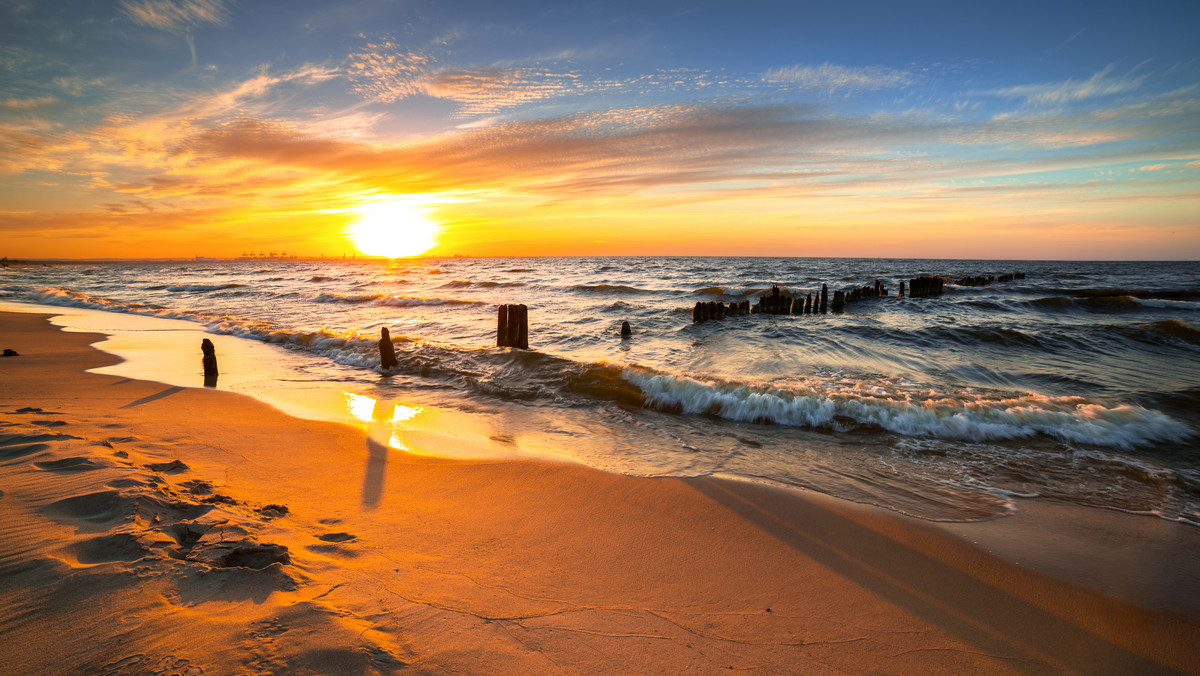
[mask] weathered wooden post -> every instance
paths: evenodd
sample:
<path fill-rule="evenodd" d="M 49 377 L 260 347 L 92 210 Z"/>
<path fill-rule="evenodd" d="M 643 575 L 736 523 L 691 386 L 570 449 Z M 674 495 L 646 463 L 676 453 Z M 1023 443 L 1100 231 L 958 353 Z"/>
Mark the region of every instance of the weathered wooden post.
<path fill-rule="evenodd" d="M 506 340 L 506 344 L 510 347 L 518 347 L 519 343 L 520 312 L 518 304 L 510 304 L 508 307 L 508 332 Z"/>
<path fill-rule="evenodd" d="M 215 353 L 215 347 L 210 339 L 204 338 L 201 343 L 202 359 L 202 363 L 204 374 L 204 386 L 209 387 L 215 387 L 219 373 Z"/>
<path fill-rule="evenodd" d="M 524 304 L 518 304 L 518 330 L 516 346 L 521 349 L 528 349 L 528 307 Z"/>
<path fill-rule="evenodd" d="M 827 284 L 823 283 L 821 291 L 820 312 L 822 314 L 826 314 L 828 310 L 828 289 Z"/>
<path fill-rule="evenodd" d="M 702 321 L 702 302 L 697 301 L 693 309 L 692 313 L 692 317 L 693 323 L 698 323 Z"/>
<path fill-rule="evenodd" d="M 497 334 L 496 343 L 497 347 L 506 347 L 510 346 L 508 342 L 508 305 L 500 305 L 498 309 L 497 330 Z"/>
<path fill-rule="evenodd" d="M 905 285 L 905 281 L 901 280 L 899 283 L 899 292 L 898 297 L 904 298 L 906 291 Z"/>
<path fill-rule="evenodd" d="M 631 327 L 628 321 L 623 321 L 620 330 L 620 334 L 623 338 L 627 338 L 631 336 L 632 332 Z"/>
<path fill-rule="evenodd" d="M 390 337 L 389 329 L 384 326 L 381 330 L 381 338 L 378 343 L 380 358 L 380 365 L 382 369 L 387 369 L 397 367 L 398 363 L 393 344 Z"/>

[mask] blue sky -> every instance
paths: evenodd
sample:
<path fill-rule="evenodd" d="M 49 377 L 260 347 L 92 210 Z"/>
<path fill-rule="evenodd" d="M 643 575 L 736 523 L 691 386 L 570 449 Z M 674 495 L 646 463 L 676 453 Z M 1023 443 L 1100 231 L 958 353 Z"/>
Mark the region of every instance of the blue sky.
<path fill-rule="evenodd" d="M 1197 3 L 693 3 L 235 2 L 216 0 L 128 0 L 113 2 L 0 2 L 0 228 L 18 256 L 77 246 L 102 256 L 133 245 L 158 255 L 184 254 L 217 237 L 233 249 L 283 241 L 304 254 L 334 249 L 354 205 L 385 195 L 421 195 L 443 225 L 447 253 L 506 254 L 536 242 L 539 253 L 718 253 L 802 255 L 915 255 L 1094 258 L 1200 258 L 1200 10 Z M 750 222 L 774 242 L 769 252 L 735 232 Z M 851 229 L 872 234 L 853 246 L 841 234 Z"/>

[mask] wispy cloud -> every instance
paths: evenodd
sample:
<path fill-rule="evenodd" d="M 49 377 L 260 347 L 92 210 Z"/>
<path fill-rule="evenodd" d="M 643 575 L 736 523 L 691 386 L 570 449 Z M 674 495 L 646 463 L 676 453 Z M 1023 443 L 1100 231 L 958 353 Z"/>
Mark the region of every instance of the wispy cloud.
<path fill-rule="evenodd" d="M 769 83 L 791 86 L 807 90 L 820 90 L 832 93 L 838 91 L 872 91 L 902 87 L 912 84 L 917 79 L 912 73 L 880 66 L 856 67 L 826 63 L 818 65 L 794 65 L 777 68 L 767 71 L 762 78 Z"/>
<path fill-rule="evenodd" d="M 123 13 L 136 23 L 171 32 L 183 32 L 190 28 L 203 25 L 221 25 L 225 23 L 229 14 L 226 0 L 122 0 L 121 5 Z"/>
<path fill-rule="evenodd" d="M 51 96 L 46 96 L 29 99 L 16 99 L 12 98 L 0 100 L 0 109 L 15 111 L 29 111 L 51 107 L 58 104 L 59 100 L 55 97 Z"/>
<path fill-rule="evenodd" d="M 350 54 L 345 65 L 346 73 L 354 91 L 365 99 L 387 103 L 421 95 L 457 102 L 462 105 L 451 117 L 460 118 L 489 115 L 527 103 L 563 94 L 576 88 L 578 75 L 571 73 L 554 73 L 541 68 L 525 67 L 458 69 L 441 67 L 432 55 L 417 50 L 406 50 L 392 40 L 368 44 L 365 49 Z"/>
<path fill-rule="evenodd" d="M 1139 88 L 1149 75 L 1145 74 L 1135 77 L 1109 77 L 1115 67 L 1111 65 L 1083 81 L 1068 80 L 1064 82 L 1032 85 L 1024 85 L 996 90 L 997 95 L 1010 98 L 1024 98 L 1027 103 L 1035 105 L 1058 105 L 1130 92 Z"/>
<path fill-rule="evenodd" d="M 191 57 L 191 65 L 194 70 L 197 65 L 197 54 L 192 28 L 204 25 L 223 25 L 228 17 L 227 0 L 121 0 L 122 11 L 135 23 L 170 32 L 183 34 Z"/>

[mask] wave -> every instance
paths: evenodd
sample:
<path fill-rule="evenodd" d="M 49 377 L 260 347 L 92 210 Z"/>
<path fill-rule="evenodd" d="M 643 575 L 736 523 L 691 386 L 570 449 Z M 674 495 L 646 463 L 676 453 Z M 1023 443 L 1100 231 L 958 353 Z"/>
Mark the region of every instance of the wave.
<path fill-rule="evenodd" d="M 1098 312 L 1117 312 L 1143 308 L 1144 304 L 1132 296 L 1123 295 L 1121 296 L 1106 296 L 1074 297 L 1058 296 L 1046 297 L 1028 301 L 1024 304 L 1035 309 L 1057 311 L 1078 310 Z"/>
<path fill-rule="evenodd" d="M 227 284 L 204 285 L 156 285 L 144 288 L 152 291 L 164 290 L 172 292 L 206 292 L 226 290 L 246 287 L 246 284 L 238 283 L 225 283 Z"/>
<path fill-rule="evenodd" d="M 312 298 L 312 302 L 323 303 L 346 303 L 353 304 L 370 302 L 379 300 L 386 297 L 385 294 L 354 294 L 348 295 L 326 292 L 322 292 Z"/>
<path fill-rule="evenodd" d="M 1126 329 L 1136 331 L 1135 337 L 1157 343 L 1166 340 L 1180 341 L 1194 345 L 1200 345 L 1200 325 L 1185 320 L 1171 319 L 1151 323 L 1135 325 Z"/>
<path fill-rule="evenodd" d="M 385 294 L 342 294 L 323 292 L 310 299 L 314 302 L 323 303 L 335 303 L 356 304 L 371 303 L 382 306 L 404 307 L 484 304 L 484 301 L 463 299 L 441 298 L 399 297 Z"/>
<path fill-rule="evenodd" d="M 312 282 L 316 282 L 329 281 L 334 279 L 333 277 L 318 275 L 314 275 L 307 281 Z"/>
<path fill-rule="evenodd" d="M 1181 442 L 1192 436 L 1191 429 L 1163 413 L 1128 404 L 1109 407 L 1077 397 L 1050 397 L 1030 393 L 1016 397 L 989 396 L 969 390 L 942 392 L 879 383 L 873 384 L 855 381 L 806 379 L 793 384 L 764 386 L 663 374 L 637 368 L 627 368 L 623 376 L 643 391 L 647 405 L 661 410 L 708 415 L 736 421 L 771 423 L 800 427 L 846 429 L 863 424 L 906 436 L 981 442 L 1024 439 L 1041 436 L 1065 442 L 1128 450 L 1166 441 Z"/>
<path fill-rule="evenodd" d="M 470 288 L 474 287 L 481 288 L 514 287 L 525 286 L 525 282 L 507 282 L 485 281 L 459 280 L 455 280 L 442 285 L 440 288 Z"/>
<path fill-rule="evenodd" d="M 754 298 L 768 291 L 767 290 L 755 287 L 750 287 L 738 286 L 734 287 L 717 285 L 719 286 L 715 286 L 705 287 L 692 292 L 696 296 L 708 296 L 722 298 L 748 299 Z"/>
<path fill-rule="evenodd" d="M 1043 346 L 1037 337 L 1012 328 L 997 326 L 978 326 L 964 325 L 955 327 L 935 326 L 901 333 L 896 339 L 903 341 L 915 341 L 917 345 L 936 346 L 943 345 L 948 341 L 968 346 L 987 345 L 1027 348 L 1038 348 Z M 856 332 L 868 334 L 876 331 L 875 327 L 865 327 Z"/>
<path fill-rule="evenodd" d="M 1200 289 L 1161 289 L 1157 290 L 1137 289 L 1109 288 L 1107 289 L 1052 289 L 1047 292 L 1055 295 L 1068 296 L 1080 298 L 1130 297 L 1140 299 L 1178 300 L 1200 300 Z"/>
<path fill-rule="evenodd" d="M 398 297 L 389 296 L 381 299 L 378 304 L 386 306 L 401 307 L 431 306 L 452 305 L 466 305 L 489 304 L 488 302 L 484 301 L 464 299 L 440 298 Z"/>
<path fill-rule="evenodd" d="M 590 293 L 634 294 L 649 294 L 654 292 L 649 290 L 625 285 L 617 285 L 601 284 L 589 285 L 583 284 L 571 286 L 569 290 Z"/>

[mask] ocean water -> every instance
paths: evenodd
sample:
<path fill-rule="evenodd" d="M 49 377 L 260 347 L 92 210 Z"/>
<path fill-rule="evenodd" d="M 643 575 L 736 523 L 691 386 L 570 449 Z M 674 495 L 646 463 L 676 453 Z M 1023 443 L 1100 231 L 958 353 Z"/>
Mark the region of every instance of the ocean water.
<path fill-rule="evenodd" d="M 381 261 L 303 261 L 153 262 L 17 267 L 0 270 L 0 300 L 190 320 L 208 332 L 271 344 L 288 351 L 280 389 L 292 382 L 323 383 L 342 391 L 351 410 L 364 401 L 389 403 L 384 423 L 402 425 L 405 412 L 427 405 L 486 417 L 496 443 L 538 447 L 610 471 L 649 476 L 722 475 L 810 489 L 932 520 L 971 521 L 1007 515 L 1030 497 L 1146 514 L 1200 526 L 1200 262 L 1083 262 L 772 258 L 629 258 L 470 258 Z M 879 280 L 890 295 L 851 303 L 842 314 L 737 316 L 693 324 L 695 302 L 755 301 L 775 284 L 791 295 L 864 286 Z M 522 302 L 529 307 L 530 351 L 494 347 L 497 305 Z M 945 278 L 944 294 L 927 298 L 897 297 L 897 283 L 927 273 Z M 390 329 L 400 366 L 381 372 L 376 343 L 382 326 Z M 979 286 L 956 286 L 959 277 L 1018 272 L 1025 278 Z M 634 335 L 621 338 L 620 322 L 630 321 Z"/>

